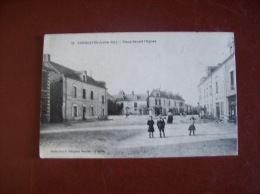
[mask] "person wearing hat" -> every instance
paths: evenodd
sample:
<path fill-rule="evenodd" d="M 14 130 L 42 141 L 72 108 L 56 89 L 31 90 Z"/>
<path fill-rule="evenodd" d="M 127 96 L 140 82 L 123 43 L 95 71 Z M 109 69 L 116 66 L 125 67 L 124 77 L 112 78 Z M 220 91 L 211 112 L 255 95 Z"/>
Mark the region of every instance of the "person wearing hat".
<path fill-rule="evenodd" d="M 154 130 L 154 126 L 153 128 L 154 122 L 152 116 L 150 116 L 150 118 L 147 123 L 148 126 L 149 138 L 152 138 L 150 137 L 154 138 L 153 134 Z"/>
<path fill-rule="evenodd" d="M 157 124 L 160 134 L 160 138 L 162 138 L 162 136 L 161 132 L 163 132 L 163 136 L 165 137 L 165 131 L 164 133 L 165 124 L 164 120 L 160 114 L 160 118 L 157 122 Z"/>
<path fill-rule="evenodd" d="M 196 119 L 192 116 L 190 119 L 190 125 L 188 129 L 190 131 L 189 135 L 191 136 L 191 133 L 192 131 L 194 136 L 195 134 L 195 129 L 196 131 L 195 125 L 195 121 Z"/>

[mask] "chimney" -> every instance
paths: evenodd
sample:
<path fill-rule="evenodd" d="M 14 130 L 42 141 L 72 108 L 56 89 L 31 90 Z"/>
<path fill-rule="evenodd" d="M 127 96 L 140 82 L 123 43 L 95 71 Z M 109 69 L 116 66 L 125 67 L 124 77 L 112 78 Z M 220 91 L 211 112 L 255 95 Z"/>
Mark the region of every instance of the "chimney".
<path fill-rule="evenodd" d="M 149 90 L 147 90 L 147 94 L 149 98 Z"/>
<path fill-rule="evenodd" d="M 43 57 L 43 61 L 45 62 L 49 62 L 50 60 L 50 54 L 44 54 Z"/>

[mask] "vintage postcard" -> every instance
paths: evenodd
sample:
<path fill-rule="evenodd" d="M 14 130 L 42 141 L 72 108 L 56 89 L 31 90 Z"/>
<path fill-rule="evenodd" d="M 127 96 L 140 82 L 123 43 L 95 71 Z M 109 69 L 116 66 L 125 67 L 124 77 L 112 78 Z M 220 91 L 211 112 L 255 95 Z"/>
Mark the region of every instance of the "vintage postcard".
<path fill-rule="evenodd" d="M 144 33 L 97 33 L 75 34 L 50 34 L 44 36 L 44 46 L 42 66 L 40 145 L 40 158 L 143 158 L 176 157 L 229 156 L 238 156 L 237 102 L 236 66 L 235 61 L 234 33 L 222 32 L 146 32 Z"/>

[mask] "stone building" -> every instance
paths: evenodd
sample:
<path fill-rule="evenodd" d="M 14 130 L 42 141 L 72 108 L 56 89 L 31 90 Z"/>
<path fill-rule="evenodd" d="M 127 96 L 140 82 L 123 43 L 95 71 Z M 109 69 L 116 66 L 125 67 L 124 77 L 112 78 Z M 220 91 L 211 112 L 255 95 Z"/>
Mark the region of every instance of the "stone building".
<path fill-rule="evenodd" d="M 75 71 L 71 69 L 53 62 L 50 59 L 50 54 L 45 54 L 43 58 L 43 67 L 42 92 L 41 115 L 42 122 L 59 122 L 71 120 L 75 120 L 103 118 L 107 117 L 107 91 L 105 82 L 101 81 L 95 81 L 92 77 L 88 76 L 86 71 Z"/>
<path fill-rule="evenodd" d="M 211 67 L 213 66 L 207 68 L 207 76 L 202 78 L 200 84 L 198 85 L 199 99 L 199 105 L 201 110 L 201 114 L 207 117 L 212 118 L 220 118 L 231 121 L 236 121 L 236 117 L 237 113 L 236 108 L 236 80 L 234 50 L 234 44 L 232 40 L 229 44 L 230 50 L 230 56 L 225 60 L 217 66 Z"/>
<path fill-rule="evenodd" d="M 183 112 L 184 111 L 185 101 L 180 95 L 175 95 L 171 92 L 166 91 L 162 91 L 159 89 L 154 89 L 149 96 L 149 104 L 148 102 L 149 109 L 153 112 L 150 114 L 160 115 L 158 114 L 166 115 L 169 111 L 173 113 L 174 114 L 179 114 Z"/>
<path fill-rule="evenodd" d="M 134 114 L 139 115 L 148 114 L 147 102 L 148 98 L 148 94 L 135 94 L 132 90 L 132 93 L 130 94 L 125 94 L 124 91 L 120 91 L 117 95 L 114 95 L 115 100 L 116 98 L 116 103 L 120 105 L 122 107 L 121 114 Z"/>

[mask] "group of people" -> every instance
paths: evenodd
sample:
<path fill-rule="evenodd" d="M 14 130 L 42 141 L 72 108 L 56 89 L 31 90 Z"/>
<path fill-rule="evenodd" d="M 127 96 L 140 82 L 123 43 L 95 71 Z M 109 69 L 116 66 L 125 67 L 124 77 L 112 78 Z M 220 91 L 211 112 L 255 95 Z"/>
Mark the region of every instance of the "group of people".
<path fill-rule="evenodd" d="M 165 137 L 165 122 L 162 116 L 159 116 L 159 120 L 157 120 L 157 126 L 159 130 L 160 136 L 161 139 L 163 134 L 164 139 Z M 150 118 L 147 123 L 148 126 L 149 138 L 154 138 L 154 134 L 153 134 L 155 130 L 154 129 L 154 122 L 152 116 L 150 116 Z M 190 125 L 188 129 L 189 130 L 189 134 L 191 137 L 192 131 L 194 136 L 195 134 L 195 129 L 196 131 L 195 122 L 196 119 L 192 116 L 190 119 Z"/>
<path fill-rule="evenodd" d="M 161 115 L 160 118 L 157 122 L 157 126 L 159 130 L 160 134 L 160 138 L 162 138 L 162 134 L 163 132 L 163 137 L 165 137 L 165 131 L 164 133 L 165 124 L 164 120 Z M 154 122 L 152 116 L 150 116 L 150 120 L 148 120 L 147 124 L 148 126 L 149 138 L 154 138 L 154 135 L 153 134 L 155 130 L 154 129 Z"/>

